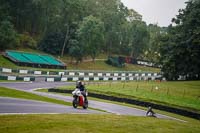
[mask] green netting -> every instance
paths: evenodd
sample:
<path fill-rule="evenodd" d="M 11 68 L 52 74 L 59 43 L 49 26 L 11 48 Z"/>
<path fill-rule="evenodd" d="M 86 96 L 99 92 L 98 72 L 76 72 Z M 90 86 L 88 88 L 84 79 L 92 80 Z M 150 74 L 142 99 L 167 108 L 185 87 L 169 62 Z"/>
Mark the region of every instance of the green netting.
<path fill-rule="evenodd" d="M 26 53 L 22 53 L 23 56 L 27 58 L 33 63 L 46 64 L 50 64 L 50 63 L 46 61 L 41 58 L 39 58 L 41 57 L 35 54 Z"/>
<path fill-rule="evenodd" d="M 53 57 L 48 55 L 40 55 L 32 53 L 17 52 L 15 51 L 6 51 L 7 55 L 20 62 L 34 63 L 41 64 L 56 65 L 63 65 L 62 63 L 57 60 Z"/>
<path fill-rule="evenodd" d="M 22 54 L 18 52 L 15 52 L 7 51 L 7 54 L 12 57 L 12 58 L 17 60 L 21 62 L 29 62 L 31 61 L 26 58 L 27 57 L 22 56 Z"/>
<path fill-rule="evenodd" d="M 45 60 L 51 64 L 56 65 L 63 65 L 61 63 L 54 58 L 50 56 L 46 55 L 40 55 L 41 58 Z"/>

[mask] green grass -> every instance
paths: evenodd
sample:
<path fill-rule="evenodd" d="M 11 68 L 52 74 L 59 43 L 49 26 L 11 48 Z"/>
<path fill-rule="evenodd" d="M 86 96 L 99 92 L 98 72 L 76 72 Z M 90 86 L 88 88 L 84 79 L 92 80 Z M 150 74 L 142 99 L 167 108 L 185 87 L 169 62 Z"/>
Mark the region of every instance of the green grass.
<path fill-rule="evenodd" d="M 183 133 L 192 132 L 196 133 L 200 132 L 200 122 L 196 121 L 186 122 L 187 123 L 177 121 L 161 119 L 142 117 L 125 116 L 113 115 L 89 115 L 68 114 L 64 115 L 18 115 L 0 116 L 0 131 L 3 133 L 32 133 L 69 133 L 73 132 L 90 133 L 126 133 L 126 132 L 130 133 L 135 132 L 139 133 L 154 132 L 163 132 L 161 133 L 178 132 Z"/>
<path fill-rule="evenodd" d="M 72 69 L 85 70 L 100 70 L 115 71 L 145 71 L 156 72 L 160 72 L 160 69 L 150 67 L 146 67 L 137 65 L 127 64 L 126 65 L 124 68 L 120 68 L 109 65 L 104 62 L 106 61 L 97 61 L 93 62 L 92 61 L 88 62 L 83 62 L 77 65 L 72 64 L 68 64 L 68 69 Z"/>
<path fill-rule="evenodd" d="M 21 81 L 17 80 L 16 81 L 12 80 L 0 80 L 0 82 L 12 82 L 10 83 L 15 82 L 24 82 L 20 80 Z"/>
<path fill-rule="evenodd" d="M 86 86 L 89 92 L 93 92 L 103 94 L 111 95 L 119 97 L 131 98 L 145 101 L 152 102 L 175 107 L 182 108 L 189 110 L 200 112 L 200 83 L 199 81 L 179 82 L 155 82 L 151 81 L 153 82 L 135 82 L 107 83 L 101 84 L 103 83 L 90 84 Z M 62 89 L 74 89 L 74 86 L 68 87 L 70 86 L 66 87 L 59 87 Z"/>
<path fill-rule="evenodd" d="M 144 110 L 147 110 L 147 108 L 145 107 L 135 105 L 126 103 L 119 102 L 106 100 L 92 97 L 91 98 L 89 94 L 88 98 L 89 102 L 91 100 L 99 101 L 102 102 L 115 104 L 129 107 L 136 108 Z M 191 121 L 196 121 L 196 119 L 191 118 L 187 117 L 172 113 L 160 110 L 154 109 L 153 108 L 154 112 L 165 115 L 176 118 L 182 120 L 186 121 L 189 122 L 187 121 L 193 122 Z M 48 89 L 39 89 L 41 90 L 36 90 L 42 92 L 53 93 L 62 95 L 67 96 L 71 96 L 71 94 L 65 93 L 52 92 L 48 92 Z"/>
<path fill-rule="evenodd" d="M 4 88 L 5 87 L 0 87 L 0 96 L 2 97 L 6 97 L 19 98 L 31 100 L 36 100 L 41 101 L 54 103 L 58 104 L 67 105 L 72 105 L 69 103 L 65 102 L 61 100 L 58 100 L 54 99 L 41 96 L 40 96 L 26 92 L 16 90 L 12 89 Z"/>
<path fill-rule="evenodd" d="M 12 68 L 16 68 L 18 66 L 16 65 L 7 59 L 5 58 L 1 55 L 0 56 L 0 67 L 5 67 Z"/>

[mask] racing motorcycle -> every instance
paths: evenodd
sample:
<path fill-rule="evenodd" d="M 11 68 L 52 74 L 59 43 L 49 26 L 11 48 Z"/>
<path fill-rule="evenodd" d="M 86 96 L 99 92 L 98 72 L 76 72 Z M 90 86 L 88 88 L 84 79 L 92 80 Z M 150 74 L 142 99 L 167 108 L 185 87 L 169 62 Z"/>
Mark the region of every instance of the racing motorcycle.
<path fill-rule="evenodd" d="M 82 109 L 87 109 L 88 107 L 88 101 L 86 100 L 85 99 L 83 95 L 82 95 L 80 90 L 78 89 L 76 89 L 72 92 L 73 98 L 72 104 L 74 108 L 78 108 L 76 107 L 81 106 L 84 108 Z M 87 91 L 86 93 L 86 97 L 88 95 Z"/>

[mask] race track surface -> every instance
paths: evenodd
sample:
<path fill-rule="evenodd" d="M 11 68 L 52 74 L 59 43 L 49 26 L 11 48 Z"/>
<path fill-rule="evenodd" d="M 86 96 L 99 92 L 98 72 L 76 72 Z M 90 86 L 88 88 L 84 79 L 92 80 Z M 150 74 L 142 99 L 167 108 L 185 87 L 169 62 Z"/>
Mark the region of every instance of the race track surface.
<path fill-rule="evenodd" d="M 98 111 L 92 110 L 78 109 L 74 109 L 73 107 L 61 105 L 44 102 L 42 102 L 31 100 L 22 99 L 12 98 L 4 97 L 0 97 L 0 114 L 16 114 L 20 113 L 24 114 L 31 113 L 40 113 L 38 114 L 47 113 L 77 113 L 86 114 L 103 113 Z"/>

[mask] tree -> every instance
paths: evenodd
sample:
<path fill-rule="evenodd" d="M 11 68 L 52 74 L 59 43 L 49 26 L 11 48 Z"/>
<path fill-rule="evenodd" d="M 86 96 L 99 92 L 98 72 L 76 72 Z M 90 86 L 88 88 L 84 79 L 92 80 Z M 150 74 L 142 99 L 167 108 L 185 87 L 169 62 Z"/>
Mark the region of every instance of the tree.
<path fill-rule="evenodd" d="M 185 9 L 179 10 L 179 15 L 177 15 L 177 17 L 172 19 L 172 22 L 175 23 L 175 26 L 170 25 L 168 28 L 169 28 L 169 33 L 168 31 L 167 39 L 162 42 L 164 42 L 161 48 L 161 61 L 163 66 L 162 70 L 167 78 L 170 80 L 177 80 L 177 79 L 180 75 L 182 76 L 186 76 L 187 79 L 200 79 L 200 59 L 199 61 L 200 55 L 200 20 L 199 22 L 200 14 L 200 1 L 196 0 L 191 0 L 187 2 L 187 5 Z"/>
<path fill-rule="evenodd" d="M 70 40 L 70 45 L 71 43 L 69 50 L 69 54 L 73 59 L 74 57 L 76 61 L 76 65 L 77 64 L 82 61 L 82 59 L 84 55 L 84 50 L 83 52 L 84 49 L 83 48 L 77 40 Z"/>
<path fill-rule="evenodd" d="M 62 45 L 63 44 L 64 36 L 61 32 L 51 32 L 53 33 L 48 33 L 39 44 L 39 49 L 48 53 L 56 55 L 60 54 Z"/>
<path fill-rule="evenodd" d="M 142 41 L 145 37 L 136 42 L 137 35 L 133 30 L 137 30 L 141 37 L 144 32 L 146 25 L 142 21 L 142 16 L 132 9 L 130 10 L 119 0 L 51 0 L 0 0 L 0 20 L 8 19 L 13 26 L 16 31 L 20 34 L 21 43 L 25 46 L 35 48 L 35 43 L 39 44 L 40 49 L 55 54 L 61 54 L 62 57 L 65 54 L 69 54 L 70 50 L 74 45 L 71 40 L 77 40 L 81 49 L 83 47 L 84 56 L 89 55 L 94 59 L 101 52 L 108 53 L 109 55 L 114 54 L 121 54 L 130 55 L 131 51 L 134 52 L 134 56 L 141 56 L 144 50 L 144 46 Z M 90 24 L 90 21 L 94 29 L 91 28 L 80 32 L 81 36 L 77 36 L 77 31 L 80 31 L 80 26 L 84 25 L 83 27 Z M 85 41 L 83 36 L 87 36 L 87 30 L 96 34 L 91 34 L 89 42 Z M 90 18 L 87 16 L 93 16 L 93 18 L 85 24 L 86 23 L 84 18 Z M 50 50 L 52 45 L 56 51 Z M 48 44 L 44 44 L 47 40 Z M 60 42 L 64 43 L 61 46 Z M 48 37 L 52 35 L 52 38 Z M 141 44 L 135 44 L 139 42 Z M 135 22 L 135 27 L 133 26 Z M 57 36 L 59 34 L 62 36 Z M 85 31 L 85 35 L 83 34 Z"/>
<path fill-rule="evenodd" d="M 102 45 L 104 42 L 104 26 L 100 19 L 96 19 L 98 18 L 91 16 L 87 16 L 89 17 L 84 18 L 82 22 L 79 27 L 78 32 L 78 36 L 81 44 L 82 44 L 85 54 L 86 55 L 90 55 L 94 61 L 96 57 L 101 51 Z"/>
<path fill-rule="evenodd" d="M 18 35 L 15 30 L 13 26 L 10 22 L 11 21 L 5 20 L 1 21 L 0 22 L 0 50 L 4 50 L 9 48 L 13 48 L 17 46 L 18 46 L 19 41 L 18 39 Z"/>
<path fill-rule="evenodd" d="M 62 19 L 62 29 L 64 30 L 62 30 L 65 35 L 64 43 L 63 44 L 61 54 L 61 58 L 64 54 L 65 49 L 71 47 L 68 45 L 67 47 L 67 44 L 69 44 L 69 40 L 74 38 L 70 36 L 74 36 L 78 24 L 77 24 L 83 16 L 83 14 L 84 14 L 82 5 L 84 1 L 80 0 L 72 0 L 74 1 L 68 0 L 62 0 L 63 4 L 62 15 L 61 13 Z"/>
<path fill-rule="evenodd" d="M 129 29 L 130 38 L 129 43 L 131 50 L 130 56 L 137 59 L 142 53 L 143 55 L 144 50 L 146 47 L 149 40 L 149 34 L 147 30 L 147 27 L 145 23 L 140 21 L 134 21 L 130 23 L 130 29 L 129 27 L 130 31 Z"/>
<path fill-rule="evenodd" d="M 160 52 L 161 40 L 160 42 L 161 36 L 162 36 L 166 34 L 167 33 L 166 30 L 168 28 L 164 27 L 159 27 L 159 26 L 155 24 L 152 24 L 148 25 L 148 31 L 150 36 L 149 41 L 147 48 L 145 52 L 145 59 L 153 62 L 158 63 L 160 58 Z"/>

